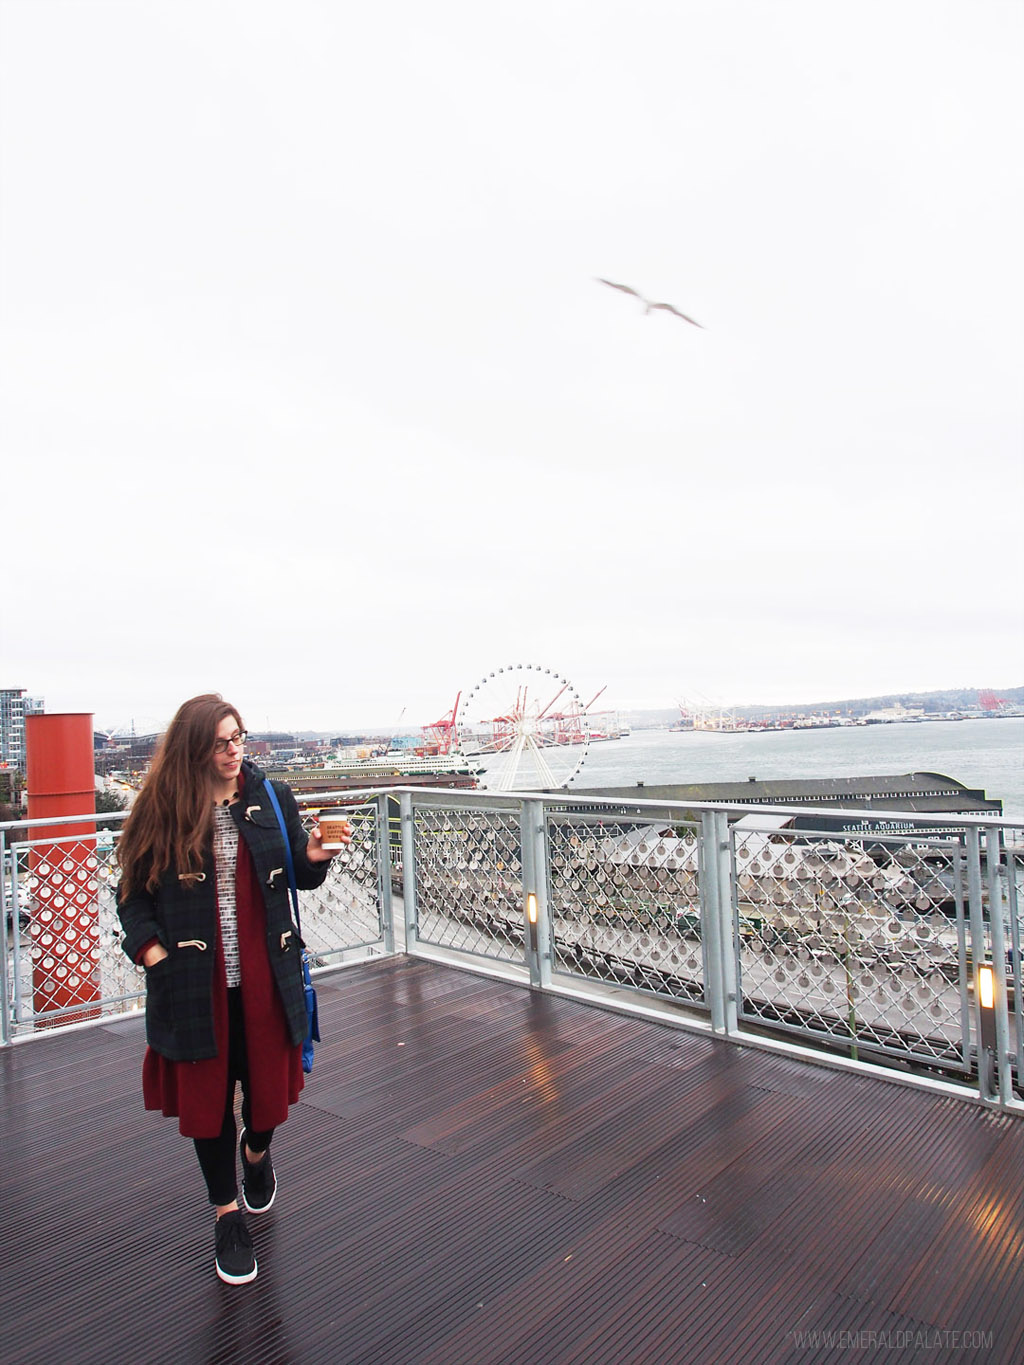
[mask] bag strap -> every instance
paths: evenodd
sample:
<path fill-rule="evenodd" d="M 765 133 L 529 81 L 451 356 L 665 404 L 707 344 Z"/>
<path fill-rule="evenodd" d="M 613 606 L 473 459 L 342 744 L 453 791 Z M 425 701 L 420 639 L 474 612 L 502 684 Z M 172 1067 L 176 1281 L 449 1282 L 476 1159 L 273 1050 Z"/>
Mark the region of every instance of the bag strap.
<path fill-rule="evenodd" d="M 288 833 L 277 795 L 270 780 L 264 779 L 267 792 L 278 821 L 283 837 L 290 894 L 293 906 L 297 928 L 301 938 L 301 927 L 294 862 Z"/>

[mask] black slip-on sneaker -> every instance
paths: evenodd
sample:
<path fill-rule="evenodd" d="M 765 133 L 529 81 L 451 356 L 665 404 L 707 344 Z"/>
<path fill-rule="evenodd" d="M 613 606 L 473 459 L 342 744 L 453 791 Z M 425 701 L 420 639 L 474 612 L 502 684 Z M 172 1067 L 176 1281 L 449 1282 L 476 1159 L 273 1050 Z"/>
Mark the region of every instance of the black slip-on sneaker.
<path fill-rule="evenodd" d="M 258 1266 L 254 1255 L 252 1239 L 241 1211 L 235 1210 L 224 1214 L 217 1220 L 215 1233 L 216 1253 L 215 1265 L 218 1278 L 230 1284 L 245 1284 L 256 1278 Z"/>
<path fill-rule="evenodd" d="M 258 1163 L 250 1163 L 245 1157 L 246 1134 L 243 1129 L 240 1142 L 240 1152 L 242 1172 L 242 1196 L 246 1209 L 252 1214 L 262 1214 L 271 1208 L 276 1195 L 277 1183 L 269 1148 Z"/>

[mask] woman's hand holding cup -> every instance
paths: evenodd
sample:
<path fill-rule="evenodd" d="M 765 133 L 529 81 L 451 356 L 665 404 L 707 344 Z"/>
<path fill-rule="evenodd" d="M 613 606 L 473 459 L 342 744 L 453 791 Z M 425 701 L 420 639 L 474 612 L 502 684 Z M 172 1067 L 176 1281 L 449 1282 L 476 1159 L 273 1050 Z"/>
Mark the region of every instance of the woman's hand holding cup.
<path fill-rule="evenodd" d="M 349 820 L 340 812 L 321 812 L 317 825 L 312 830 L 307 848 L 307 854 L 313 862 L 326 861 L 336 853 L 347 847 L 355 830 Z"/>

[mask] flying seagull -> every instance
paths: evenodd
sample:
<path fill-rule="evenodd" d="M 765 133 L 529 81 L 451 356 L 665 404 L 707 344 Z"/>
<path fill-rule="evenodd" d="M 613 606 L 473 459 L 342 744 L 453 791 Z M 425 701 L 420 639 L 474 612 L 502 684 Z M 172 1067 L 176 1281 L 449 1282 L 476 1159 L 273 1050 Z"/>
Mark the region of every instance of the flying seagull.
<path fill-rule="evenodd" d="M 698 327 L 703 326 L 667 302 L 653 302 L 646 299 L 637 291 L 629 286 L 598 277 L 598 281 L 612 288 L 631 295 L 639 299 L 645 306 L 645 315 L 655 310 L 661 310 L 666 311 Z"/>

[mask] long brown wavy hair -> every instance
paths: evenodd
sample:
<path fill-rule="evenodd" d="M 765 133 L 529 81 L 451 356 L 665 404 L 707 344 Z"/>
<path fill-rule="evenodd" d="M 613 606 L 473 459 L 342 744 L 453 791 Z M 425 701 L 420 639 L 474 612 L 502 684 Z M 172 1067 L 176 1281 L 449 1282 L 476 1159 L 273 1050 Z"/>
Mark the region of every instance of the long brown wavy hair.
<path fill-rule="evenodd" d="M 121 897 L 143 887 L 153 892 L 167 868 L 174 867 L 180 875 L 194 875 L 201 871 L 204 846 L 211 836 L 214 773 L 212 761 L 218 728 L 224 717 L 233 717 L 240 731 L 245 729 L 238 710 L 215 693 L 200 695 L 182 703 L 159 743 L 148 775 L 125 822 L 116 850 L 121 870 Z"/>

